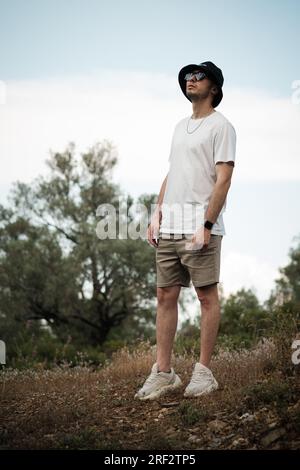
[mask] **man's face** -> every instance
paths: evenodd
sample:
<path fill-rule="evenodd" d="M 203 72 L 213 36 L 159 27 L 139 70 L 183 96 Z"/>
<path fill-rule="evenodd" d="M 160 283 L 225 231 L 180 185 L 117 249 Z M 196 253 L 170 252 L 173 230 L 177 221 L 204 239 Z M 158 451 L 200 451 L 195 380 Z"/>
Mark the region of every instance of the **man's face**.
<path fill-rule="evenodd" d="M 191 79 L 186 82 L 186 93 L 189 98 L 193 101 L 195 101 L 200 98 L 203 99 L 207 98 L 211 93 L 211 89 L 214 85 L 212 81 L 209 78 L 205 77 L 204 79 L 197 81 L 194 75 Z M 199 72 L 199 70 L 194 70 L 193 73 L 195 73 Z"/>

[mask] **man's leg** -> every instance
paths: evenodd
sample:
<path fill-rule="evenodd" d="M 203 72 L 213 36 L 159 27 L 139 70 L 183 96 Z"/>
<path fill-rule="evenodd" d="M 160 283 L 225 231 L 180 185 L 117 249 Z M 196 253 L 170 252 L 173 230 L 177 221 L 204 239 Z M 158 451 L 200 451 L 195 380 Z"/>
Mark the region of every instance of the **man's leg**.
<path fill-rule="evenodd" d="M 175 334 L 176 334 L 178 318 L 178 305 L 177 303 L 181 288 L 180 284 L 169 287 L 157 287 L 157 299 L 158 303 L 157 308 L 156 327 L 157 349 L 157 362 L 159 371 L 164 372 L 168 372 L 171 368 L 171 358 Z"/>
<path fill-rule="evenodd" d="M 201 344 L 200 363 L 209 368 L 209 365 L 213 351 L 215 345 L 220 322 L 220 307 L 217 284 L 217 283 L 203 287 L 195 287 L 196 292 L 201 305 Z"/>

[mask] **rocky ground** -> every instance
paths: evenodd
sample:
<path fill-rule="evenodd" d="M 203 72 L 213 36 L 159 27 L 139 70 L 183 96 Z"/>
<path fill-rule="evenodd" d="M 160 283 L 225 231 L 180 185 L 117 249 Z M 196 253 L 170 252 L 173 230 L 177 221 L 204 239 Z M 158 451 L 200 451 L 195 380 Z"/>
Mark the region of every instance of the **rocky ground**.
<path fill-rule="evenodd" d="M 193 362 L 190 358 L 182 356 L 175 359 L 173 364 L 183 381 L 183 387 L 155 401 L 143 402 L 133 399 L 134 393 L 148 374 L 154 359 L 154 350 L 142 349 L 133 354 L 125 350 L 116 355 L 111 364 L 101 369 L 86 367 L 58 367 L 51 370 L 1 370 L 0 377 L 1 407 L 0 412 L 0 449 L 142 449 L 146 450 L 199 449 L 300 449 L 300 367 L 289 363 L 287 357 L 278 356 L 273 344 L 267 342 L 250 351 L 232 353 L 224 351 L 214 358 L 212 369 L 220 384 L 220 388 L 206 397 L 193 399 L 183 398 L 183 391 L 190 378 Z"/>

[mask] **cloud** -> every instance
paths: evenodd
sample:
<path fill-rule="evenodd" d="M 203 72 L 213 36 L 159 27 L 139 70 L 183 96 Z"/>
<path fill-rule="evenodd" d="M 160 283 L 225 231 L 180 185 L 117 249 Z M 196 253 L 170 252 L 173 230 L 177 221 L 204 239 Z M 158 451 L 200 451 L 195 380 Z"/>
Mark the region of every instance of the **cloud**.
<path fill-rule="evenodd" d="M 221 264 L 220 283 L 222 283 L 225 297 L 227 297 L 230 293 L 234 293 L 241 288 L 252 289 L 261 302 L 268 298 L 271 290 L 275 285 L 274 281 L 279 277 L 279 271 L 274 267 L 265 261 L 254 256 L 238 252 L 231 251 L 222 255 Z"/>
<path fill-rule="evenodd" d="M 62 151 L 70 140 L 77 144 L 78 150 L 83 151 L 97 141 L 107 138 L 115 143 L 119 151 L 119 163 L 115 176 L 128 190 L 140 188 L 156 190 L 158 182 L 167 170 L 167 160 L 173 127 L 184 111 L 184 106 L 181 101 L 181 109 L 176 109 L 177 103 L 172 97 L 176 92 L 173 79 L 165 76 L 152 76 L 143 74 L 119 72 L 112 73 L 106 72 L 97 77 L 65 79 L 55 79 L 43 81 L 11 82 L 7 83 L 7 98 L 6 105 L 0 107 L 0 126 L 1 130 L 0 151 L 2 158 L 2 166 L 6 169 L 1 174 L 1 184 L 20 178 L 27 180 L 45 171 L 44 161 L 50 149 Z"/>
<path fill-rule="evenodd" d="M 299 131 L 300 123 L 300 105 L 295 104 L 291 96 L 287 98 L 275 97 L 265 92 L 256 90 L 232 90 L 227 93 L 226 100 L 228 104 L 228 112 L 237 132 L 237 168 L 236 177 L 242 181 L 283 181 L 300 179 L 300 135 Z"/>
<path fill-rule="evenodd" d="M 68 142 L 75 141 L 79 151 L 83 151 L 95 142 L 104 138 L 111 139 L 117 146 L 119 153 L 119 164 L 114 176 L 126 190 L 136 195 L 145 190 L 157 192 L 161 181 L 168 170 L 168 158 L 174 125 L 183 117 L 191 114 L 191 104 L 184 97 L 177 83 L 177 77 L 120 70 L 104 70 L 93 76 L 6 82 L 6 104 L 0 106 L 0 150 L 3 170 L 0 181 L 2 186 L 16 179 L 28 180 L 45 171 L 44 160 L 48 157 L 49 149 L 63 150 Z M 300 161 L 299 157 L 300 135 L 298 131 L 300 122 L 300 107 L 292 103 L 292 99 L 274 97 L 265 92 L 256 90 L 225 90 L 223 102 L 217 109 L 231 120 L 237 131 L 237 152 L 235 174 L 235 180 L 279 180 L 300 179 Z"/>

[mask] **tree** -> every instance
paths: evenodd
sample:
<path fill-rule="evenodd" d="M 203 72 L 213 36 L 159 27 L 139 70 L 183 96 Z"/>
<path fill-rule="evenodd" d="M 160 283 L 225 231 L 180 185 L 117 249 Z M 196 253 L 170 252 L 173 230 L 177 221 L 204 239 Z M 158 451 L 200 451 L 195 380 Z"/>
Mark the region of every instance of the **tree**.
<path fill-rule="evenodd" d="M 243 288 L 231 295 L 223 302 L 220 330 L 220 333 L 226 335 L 234 335 L 247 342 L 261 335 L 269 324 L 270 316 L 266 310 L 261 306 L 255 294 L 249 289 L 247 290 Z"/>
<path fill-rule="evenodd" d="M 97 209 L 100 204 L 110 203 L 116 208 L 117 222 L 124 216 L 119 211 L 119 201 L 126 203 L 129 211 L 133 204 L 133 198 L 124 196 L 118 186 L 111 182 L 111 173 L 117 162 L 116 152 L 111 143 L 106 141 L 97 144 L 82 155 L 79 163 L 75 157 L 75 146 L 71 143 L 63 153 L 52 153 L 47 163 L 51 171 L 47 177 L 39 177 L 30 185 L 17 182 L 11 194 L 12 208 L 1 207 L 2 221 L 0 236 L 0 295 L 2 315 L 15 317 L 24 322 L 29 319 L 44 320 L 50 325 L 54 333 L 63 339 L 72 334 L 79 340 L 93 344 L 103 344 L 111 330 L 119 326 L 130 317 L 132 329 L 136 327 L 139 335 L 143 319 L 152 324 L 154 318 L 152 301 L 155 294 L 155 258 L 153 249 L 143 239 L 99 239 L 96 234 L 98 218 Z M 128 220 L 133 222 L 133 217 L 128 213 Z M 148 202 L 153 201 L 154 197 L 149 196 Z"/>
<path fill-rule="evenodd" d="M 290 248 L 289 253 L 290 262 L 286 266 L 279 269 L 281 276 L 275 280 L 275 286 L 266 304 L 270 310 L 282 306 L 299 312 L 300 308 L 300 244 L 298 241 L 298 245 Z M 295 239 L 300 241 L 300 237 L 299 236 Z"/>

